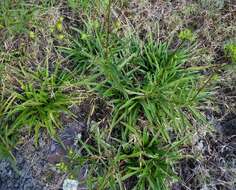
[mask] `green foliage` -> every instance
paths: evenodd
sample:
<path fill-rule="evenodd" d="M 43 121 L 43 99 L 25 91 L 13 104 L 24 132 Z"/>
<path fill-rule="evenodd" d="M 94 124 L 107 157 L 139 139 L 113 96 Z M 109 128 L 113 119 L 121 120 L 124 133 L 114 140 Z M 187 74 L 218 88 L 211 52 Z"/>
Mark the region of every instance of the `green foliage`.
<path fill-rule="evenodd" d="M 67 0 L 67 2 L 70 8 L 75 9 L 82 8 L 83 9 L 88 8 L 91 4 L 92 1 L 88 0 Z"/>
<path fill-rule="evenodd" d="M 94 14 L 96 12 L 101 8 L 103 9 L 107 7 L 108 3 L 109 0 L 67 0 L 67 3 L 70 8 L 74 11 L 82 11 L 84 13 Z"/>
<path fill-rule="evenodd" d="M 134 189 L 138 190 L 142 189 L 159 190 L 163 190 L 168 189 L 170 182 L 176 178 L 175 174 L 172 169 L 173 164 L 182 157 L 179 147 L 183 142 L 176 142 L 168 145 L 168 144 L 163 143 L 161 139 L 157 138 L 157 134 L 155 135 L 146 128 L 142 130 L 130 127 L 127 127 L 125 132 L 122 132 L 123 139 L 112 137 L 109 139 L 106 138 L 106 132 L 97 126 L 92 126 L 88 138 L 83 141 L 79 139 L 80 152 L 78 153 L 71 151 L 68 156 L 68 162 L 60 163 L 58 166 L 61 170 L 67 173 L 71 176 L 78 176 L 82 168 L 81 166 L 87 166 L 88 172 L 84 183 L 91 189 L 96 189 L 97 186 L 100 189 Z M 125 182 L 131 181 L 133 182 L 129 185 Z"/>
<path fill-rule="evenodd" d="M 184 41 L 188 41 L 192 42 L 195 41 L 196 37 L 197 36 L 193 34 L 191 30 L 187 29 L 185 29 L 181 31 L 180 32 L 178 36 L 180 40 Z"/>
<path fill-rule="evenodd" d="M 39 136 L 39 132 L 40 128 L 45 128 L 51 137 L 55 138 L 56 132 L 56 127 L 60 127 L 60 117 L 59 119 L 61 113 L 69 113 L 69 109 L 68 107 L 74 103 L 78 103 L 81 99 L 81 95 L 79 90 L 71 82 L 71 78 L 69 73 L 64 70 L 64 71 L 60 68 L 60 64 L 57 64 L 52 72 L 50 71 L 48 66 L 44 67 L 40 66 L 36 70 L 32 70 L 21 67 L 21 69 L 13 68 L 13 72 L 16 78 L 17 83 L 13 83 L 13 89 L 9 91 L 15 99 L 14 103 L 9 109 L 7 116 L 14 119 L 12 129 L 21 129 L 24 127 L 28 127 L 30 131 L 34 130 L 35 143 L 37 143 Z"/>
<path fill-rule="evenodd" d="M 12 35 L 24 33 L 26 32 L 37 24 L 36 19 L 37 8 L 33 7 L 31 7 L 21 0 L 17 1 L 5 0 L 0 2 L 0 30 L 3 29 L 7 30 L 7 33 Z"/>
<path fill-rule="evenodd" d="M 199 70 L 202 68 L 187 66 L 187 62 L 193 56 L 194 52 L 192 47 L 187 49 L 181 46 L 176 49 L 171 49 L 168 45 L 168 43 L 162 42 L 155 43 L 151 37 L 147 39 L 145 43 L 133 35 L 126 37 L 120 37 L 114 34 L 109 34 L 109 42 L 106 34 L 99 28 L 93 30 L 89 24 L 84 31 L 79 31 L 79 36 L 71 48 L 64 49 L 74 61 L 75 69 L 80 73 L 86 73 L 92 82 L 90 86 L 91 89 L 105 99 L 109 100 L 113 107 L 112 121 L 111 125 L 115 126 L 119 124 L 134 126 L 138 125 L 138 119 L 147 120 L 150 127 L 155 126 L 166 141 L 170 141 L 169 131 L 173 131 L 177 134 L 183 134 L 183 130 L 188 126 L 191 126 L 188 120 L 189 112 L 197 118 L 202 118 L 196 107 L 200 101 L 204 101 L 208 94 L 203 90 L 198 93 L 199 83 L 201 76 Z"/>
<path fill-rule="evenodd" d="M 0 160 L 3 159 L 7 159 L 13 162 L 14 161 L 14 157 L 11 152 L 11 151 L 15 146 L 17 142 L 18 135 L 14 132 L 13 132 L 9 126 L 8 120 L 6 120 L 6 116 L 10 106 L 11 106 L 14 100 L 14 97 L 10 96 L 7 100 L 1 100 L 0 113 Z"/>
<path fill-rule="evenodd" d="M 224 48 L 226 55 L 227 55 L 231 58 L 232 62 L 236 64 L 236 43 L 230 42 L 232 43 L 227 43 Z"/>
<path fill-rule="evenodd" d="M 121 144 L 120 152 L 115 156 L 115 160 L 120 166 L 122 162 L 122 166 L 120 168 L 120 181 L 124 181 L 128 179 L 133 177 L 136 182 L 133 189 L 147 189 L 147 188 L 155 190 L 159 189 L 162 190 L 168 189 L 169 181 L 174 179 L 175 175 L 172 169 L 172 165 L 181 158 L 181 154 L 179 150 L 179 146 L 182 142 L 177 142 L 167 145 L 163 144 L 162 140 L 157 138 L 157 134 L 155 135 L 148 131 L 146 128 L 142 131 L 131 128 L 132 132 L 126 140 L 126 141 Z"/>

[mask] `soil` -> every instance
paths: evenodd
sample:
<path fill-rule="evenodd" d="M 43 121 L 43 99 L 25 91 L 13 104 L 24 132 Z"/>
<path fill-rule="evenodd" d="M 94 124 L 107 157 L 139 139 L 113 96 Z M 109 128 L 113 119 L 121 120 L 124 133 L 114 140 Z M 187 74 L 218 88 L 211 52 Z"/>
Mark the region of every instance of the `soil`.
<path fill-rule="evenodd" d="M 74 122 L 76 121 L 70 123 L 61 131 L 59 133 L 60 138 L 64 144 L 67 149 L 66 151 L 57 141 L 51 140 L 47 140 L 42 133 L 41 135 L 40 142 L 38 147 L 35 146 L 32 138 L 25 140 L 28 142 L 22 146 L 18 149 L 13 152 L 16 158 L 16 168 L 10 162 L 6 161 L 0 161 L 0 190 L 57 190 L 61 189 L 64 179 L 67 176 L 57 170 L 54 165 L 65 160 L 67 154 L 67 150 L 71 149 L 75 149 L 75 143 L 77 135 L 81 133 L 85 129 L 86 125 L 81 122 Z"/>
<path fill-rule="evenodd" d="M 30 162 L 26 159 L 18 152 L 14 155 L 16 155 L 17 163 L 17 169 L 20 171 L 15 171 L 12 167 L 10 163 L 6 161 L 1 161 L 0 164 L 0 189 L 3 190 L 33 190 L 31 189 L 38 190 L 44 190 L 48 189 L 47 186 L 38 179 L 34 177 L 33 176 L 31 169 Z M 45 165 L 43 160 L 41 160 L 40 166 L 39 168 L 43 167 Z"/>
<path fill-rule="evenodd" d="M 236 118 L 228 121 L 224 121 L 221 125 L 221 129 L 216 133 L 212 134 L 208 134 L 207 133 L 205 137 L 201 137 L 196 145 L 200 151 L 202 157 L 197 159 L 185 159 L 180 162 L 178 167 L 179 169 L 178 173 L 182 180 L 178 183 L 174 184 L 172 190 L 206 190 L 210 189 L 223 190 L 236 190 L 236 178 L 235 180 L 236 172 L 236 132 L 235 134 L 236 126 Z M 190 152 L 194 147 L 189 147 Z"/>
<path fill-rule="evenodd" d="M 33 190 L 31 189 L 40 190 L 49 190 L 50 188 L 45 179 L 49 178 L 50 174 L 56 178 L 56 177 L 49 168 L 47 160 L 45 159 L 45 155 L 47 155 L 47 145 L 43 142 L 41 137 L 39 147 L 35 148 L 32 137 L 28 142 L 19 148 L 14 151 L 14 155 L 16 159 L 16 168 L 10 162 L 6 161 L 0 161 L 0 190 Z"/>

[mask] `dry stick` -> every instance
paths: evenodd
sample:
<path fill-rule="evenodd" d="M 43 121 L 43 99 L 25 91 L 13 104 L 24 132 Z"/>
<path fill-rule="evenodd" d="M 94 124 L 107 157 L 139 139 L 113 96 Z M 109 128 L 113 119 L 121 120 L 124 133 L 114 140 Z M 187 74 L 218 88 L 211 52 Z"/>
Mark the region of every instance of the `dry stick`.
<path fill-rule="evenodd" d="M 197 92 L 191 100 L 192 102 L 199 94 L 206 86 L 211 80 L 216 73 L 216 70 L 219 69 L 223 68 L 225 65 L 221 65 L 215 66 L 216 65 L 212 66 L 216 68 L 215 71 L 211 73 L 211 74 L 201 87 L 199 88 Z"/>
<path fill-rule="evenodd" d="M 106 60 L 108 60 L 109 46 L 108 48 L 109 44 L 110 31 L 111 17 L 110 19 L 111 15 L 111 12 L 112 0 L 109 0 L 107 8 L 106 22 L 105 25 L 107 27 L 106 30 L 106 41 L 105 48 L 106 48 L 105 52 L 105 56 Z M 110 138 L 113 128 L 113 126 L 112 126 L 109 132 L 109 134 L 107 138 L 108 139 Z M 108 64 L 108 61 L 107 62 Z"/>
<path fill-rule="evenodd" d="M 215 73 L 216 72 L 213 72 L 204 83 L 198 90 L 197 92 L 191 100 L 191 101 L 195 99 L 198 95 L 206 86 L 211 80 L 213 77 Z"/>
<path fill-rule="evenodd" d="M 105 22 L 106 28 L 106 41 L 105 48 L 106 48 L 105 53 L 105 57 L 107 60 L 108 56 L 108 51 L 109 47 L 108 49 L 109 44 L 110 28 L 110 24 L 111 24 L 110 20 L 111 14 L 111 10 L 112 0 L 109 0 L 109 2 L 107 8 L 106 23 Z"/>

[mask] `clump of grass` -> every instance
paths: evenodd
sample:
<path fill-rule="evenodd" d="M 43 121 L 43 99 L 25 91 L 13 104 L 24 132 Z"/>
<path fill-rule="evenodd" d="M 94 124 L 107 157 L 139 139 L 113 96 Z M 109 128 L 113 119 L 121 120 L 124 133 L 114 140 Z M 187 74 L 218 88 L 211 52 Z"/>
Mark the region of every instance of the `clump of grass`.
<path fill-rule="evenodd" d="M 89 24 L 84 31 L 79 31 L 79 37 L 74 42 L 71 48 L 65 50 L 73 60 L 75 65 L 75 69 L 82 73 L 86 73 L 93 83 L 90 88 L 113 105 L 112 126 L 119 124 L 135 126 L 138 125 L 138 120 L 147 120 L 150 127 L 154 126 L 166 141 L 170 141 L 169 131 L 173 131 L 177 134 L 182 134 L 186 127 L 191 125 L 189 122 L 189 114 L 202 119 L 201 115 L 196 108 L 199 102 L 204 101 L 209 94 L 204 88 L 200 90 L 199 81 L 202 77 L 199 71 L 201 68 L 188 66 L 188 62 L 194 55 L 194 46 L 184 47 L 183 44 L 174 49 L 169 46 L 170 43 L 162 42 L 156 42 L 150 37 L 144 42 L 140 40 L 133 34 L 127 37 L 120 37 L 114 34 L 107 34 L 101 31 L 101 28 L 93 29 Z"/>
<path fill-rule="evenodd" d="M 133 189 L 144 189 L 148 188 L 153 189 L 168 189 L 169 182 L 178 178 L 174 172 L 172 167 L 175 162 L 181 159 L 182 156 L 179 148 L 181 143 L 180 141 L 170 144 L 163 144 L 162 140 L 158 139 L 158 134 L 155 135 L 147 130 L 145 127 L 142 131 L 131 128 L 132 133 L 129 134 L 127 139 L 123 141 L 118 153 L 115 157 L 115 160 L 120 167 L 119 168 L 120 175 L 117 180 L 124 182 L 128 179 L 134 179 Z"/>
<path fill-rule="evenodd" d="M 86 139 L 79 139 L 79 152 L 75 152 L 71 151 L 68 156 L 68 161 L 58 164 L 58 168 L 67 173 L 72 178 L 77 176 L 85 165 L 87 169 L 86 176 L 83 183 L 90 189 L 94 189 L 98 188 L 103 189 L 144 189 L 148 188 L 153 190 L 160 189 L 167 189 L 172 181 L 177 178 L 172 168 L 173 164 L 182 157 L 181 151 L 178 149 L 183 142 L 178 141 L 171 144 L 167 144 L 163 143 L 162 139 L 157 138 L 158 134 L 155 135 L 146 128 L 142 130 L 130 126 L 126 128 L 121 139 L 112 137 L 108 140 L 106 136 L 107 134 L 106 130 L 99 129 L 98 125 L 94 125 L 90 128 L 89 137 Z"/>
<path fill-rule="evenodd" d="M 11 130 L 17 129 L 28 128 L 30 132 L 33 131 L 34 133 L 35 143 L 37 144 L 38 141 L 40 128 L 45 128 L 50 136 L 53 138 L 56 138 L 56 128 L 61 127 L 60 120 L 60 113 L 70 113 L 69 108 L 72 104 L 79 103 L 82 98 L 82 92 L 74 85 L 70 82 L 72 81 L 70 73 L 65 70 L 64 71 L 60 68 L 60 64 L 56 64 L 56 65 L 53 71 L 50 71 L 47 63 L 44 67 L 40 66 L 35 70 L 27 69 L 23 67 L 17 68 L 12 69 L 15 76 L 13 77 L 15 81 L 12 83 L 13 87 L 9 91 L 14 98 L 15 99 L 13 105 L 9 109 L 7 116 L 9 118 L 14 118 L 14 121 L 11 127 Z"/>
<path fill-rule="evenodd" d="M 104 26 L 95 25 L 89 20 L 81 30 L 75 29 L 78 33 L 78 38 L 74 40 L 71 48 L 63 48 L 64 52 L 72 59 L 74 71 L 80 75 L 85 75 L 88 79 L 87 85 L 90 90 L 106 100 L 113 106 L 112 114 L 109 128 L 102 130 L 97 126 L 90 130 L 88 139 L 79 139 L 79 153 L 69 154 L 70 160 L 67 166 L 61 165 L 71 174 L 80 170 L 81 166 L 88 165 L 88 175 L 84 182 L 91 189 L 98 187 L 102 189 L 168 189 L 170 182 L 176 177 L 172 165 L 181 158 L 180 146 L 185 136 L 193 129 L 190 120 L 192 118 L 204 121 L 203 117 L 197 108 L 198 104 L 205 101 L 210 96 L 205 87 L 201 82 L 204 77 L 200 74 L 203 67 L 191 66 L 190 62 L 195 56 L 194 34 L 190 31 L 186 30 L 180 34 L 181 42 L 173 49 L 171 42 L 153 41 L 151 34 L 143 42 L 134 34 L 128 34 L 122 37 L 110 31 L 107 22 Z"/>

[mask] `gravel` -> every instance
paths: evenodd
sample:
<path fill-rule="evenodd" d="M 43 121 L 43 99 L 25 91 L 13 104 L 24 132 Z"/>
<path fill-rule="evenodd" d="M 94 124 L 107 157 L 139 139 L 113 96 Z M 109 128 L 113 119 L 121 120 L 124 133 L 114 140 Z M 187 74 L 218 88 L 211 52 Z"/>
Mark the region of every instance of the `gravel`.
<path fill-rule="evenodd" d="M 17 163 L 17 169 L 18 171 L 11 166 L 10 162 L 6 161 L 1 161 L 0 164 L 0 190 L 45 190 L 47 189 L 39 180 L 34 178 L 32 172 L 30 164 L 21 154 L 17 153 L 16 155 Z"/>
<path fill-rule="evenodd" d="M 25 143 L 17 148 L 13 153 L 16 159 L 16 165 L 15 170 L 9 161 L 0 161 L 0 190 L 58 190 L 62 189 L 62 185 L 64 180 L 65 174 L 61 173 L 55 169 L 55 163 L 57 163 L 64 160 L 66 156 L 66 151 L 58 144 L 43 133 L 41 133 L 38 146 L 34 145 L 34 137 L 27 137 L 27 135 L 22 139 Z M 78 122 L 72 122 L 67 124 L 63 130 L 59 134 L 64 144 L 69 148 L 73 148 L 77 134 L 81 132 L 86 128 L 85 124 Z M 79 180 L 80 180 L 84 177 L 78 176 Z M 85 189 L 82 185 L 79 189 Z"/>

